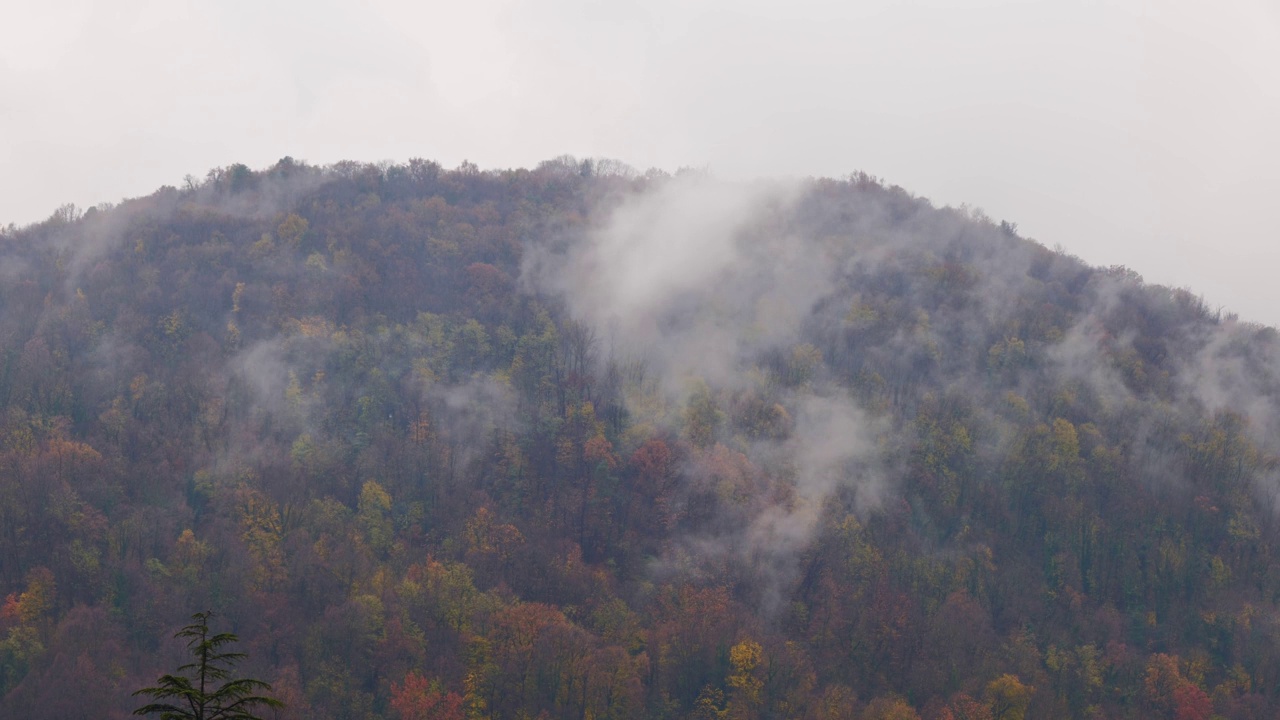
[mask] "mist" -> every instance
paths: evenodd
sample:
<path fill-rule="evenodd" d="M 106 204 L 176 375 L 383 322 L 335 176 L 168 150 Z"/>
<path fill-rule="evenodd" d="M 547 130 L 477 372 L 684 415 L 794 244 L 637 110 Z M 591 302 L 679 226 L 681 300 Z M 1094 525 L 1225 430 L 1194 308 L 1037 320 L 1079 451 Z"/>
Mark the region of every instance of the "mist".
<path fill-rule="evenodd" d="M 776 609 L 793 579 L 797 555 L 809 546 L 828 498 L 842 487 L 850 492 L 860 513 L 878 508 L 893 488 L 877 441 L 888 425 L 864 410 L 835 381 L 815 347 L 801 343 L 820 303 L 834 293 L 844 250 L 796 221 L 798 199 L 811 189 L 801 182 L 739 182 L 691 172 L 652 182 L 642 190 L 600 204 L 584 237 L 527 247 L 520 279 L 526 290 L 562 300 L 573 319 L 587 325 L 610 354 L 599 362 L 642 365 L 663 399 L 655 405 L 642 386 L 627 389 L 636 421 L 666 432 L 689 435 L 690 415 L 699 403 L 723 404 L 736 394 L 759 393 L 777 400 L 790 419 L 785 439 L 751 438 L 723 423 L 701 440 L 741 452 L 764 472 L 784 475 L 793 490 L 784 498 L 746 497 L 724 518 L 707 518 L 703 526 L 691 527 L 654 571 L 661 576 L 677 566 L 691 572 L 732 561 L 749 563 L 761 574 L 763 603 Z M 684 467 L 685 493 L 716 492 L 715 455 L 726 451 L 706 447 L 707 459 Z M 794 377 L 784 377 L 777 360 L 798 354 Z"/>

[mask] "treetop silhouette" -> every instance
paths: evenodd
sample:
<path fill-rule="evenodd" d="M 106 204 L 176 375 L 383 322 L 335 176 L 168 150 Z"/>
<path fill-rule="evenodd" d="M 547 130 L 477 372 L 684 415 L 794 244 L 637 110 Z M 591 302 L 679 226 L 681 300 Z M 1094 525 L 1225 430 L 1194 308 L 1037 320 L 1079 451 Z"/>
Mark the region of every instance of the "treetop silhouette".
<path fill-rule="evenodd" d="M 238 637 L 231 633 L 210 634 L 208 621 L 215 613 L 207 611 L 195 614 L 190 618 L 193 622 L 175 634 L 174 638 L 188 638 L 187 646 L 196 659 L 178 668 L 178 674 L 161 676 L 156 687 L 143 688 L 131 694 L 150 696 L 157 701 L 134 710 L 135 715 L 159 714 L 162 720 L 263 720 L 250 711 L 260 706 L 281 709 L 284 703 L 274 698 L 253 693 L 261 690 L 271 691 L 269 683 L 249 678 L 230 679 L 231 669 L 248 655 L 238 652 L 228 652 L 221 649 L 238 641 Z"/>

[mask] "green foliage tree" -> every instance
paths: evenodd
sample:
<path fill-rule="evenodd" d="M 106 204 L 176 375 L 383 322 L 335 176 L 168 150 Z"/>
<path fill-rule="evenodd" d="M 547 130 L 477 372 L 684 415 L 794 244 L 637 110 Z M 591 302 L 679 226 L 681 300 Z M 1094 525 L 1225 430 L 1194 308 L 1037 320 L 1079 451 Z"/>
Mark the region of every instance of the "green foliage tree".
<path fill-rule="evenodd" d="M 245 678 L 229 679 L 231 668 L 247 655 L 243 653 L 226 652 L 222 648 L 238 641 L 238 637 L 230 633 L 210 634 L 208 622 L 214 613 L 208 611 L 192 615 L 192 624 L 186 626 L 173 637 L 188 639 L 187 646 L 196 660 L 180 667 L 177 675 L 165 675 L 159 678 L 157 686 L 140 689 L 132 694 L 150 696 L 156 701 L 135 710 L 134 715 L 160 715 L 161 720 L 262 720 L 251 711 L 261 706 L 280 710 L 285 705 L 273 697 L 253 694 L 261 690 L 271 691 L 271 685 L 260 680 Z"/>

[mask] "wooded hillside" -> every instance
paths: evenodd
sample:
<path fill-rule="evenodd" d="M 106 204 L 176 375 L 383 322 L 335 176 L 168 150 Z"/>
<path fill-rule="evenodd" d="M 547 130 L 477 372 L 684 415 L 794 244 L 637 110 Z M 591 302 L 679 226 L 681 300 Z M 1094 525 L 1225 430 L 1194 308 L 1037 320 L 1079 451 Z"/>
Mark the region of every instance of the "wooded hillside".
<path fill-rule="evenodd" d="M 310 166 L 287 159 L 262 172 L 236 165 L 113 207 L 61 209 L 47 221 L 0 235 L 0 717 L 124 718 L 139 704 L 128 694 L 184 661 L 172 634 L 194 612 L 210 609 L 241 638 L 246 673 L 271 682 L 288 718 L 679 719 L 1273 718 L 1280 709 L 1280 525 L 1280 342 L 1275 331 L 1211 311 L 1191 292 L 1147 285 L 1131 270 L 1090 268 L 972 210 L 942 208 L 864 175 L 789 183 L 725 183 L 698 173 L 640 175 L 616 162 L 551 161 L 529 171 L 444 170 L 435 164 Z"/>

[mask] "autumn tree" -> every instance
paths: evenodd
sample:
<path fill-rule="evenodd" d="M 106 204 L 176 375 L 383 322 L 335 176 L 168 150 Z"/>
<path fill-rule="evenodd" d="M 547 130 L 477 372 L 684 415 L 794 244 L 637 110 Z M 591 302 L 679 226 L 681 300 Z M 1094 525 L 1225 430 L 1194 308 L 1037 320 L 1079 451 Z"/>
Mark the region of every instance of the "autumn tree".
<path fill-rule="evenodd" d="M 392 683 L 390 704 L 402 720 L 464 720 L 465 716 L 462 697 L 454 692 L 447 692 L 440 687 L 438 682 L 432 682 L 416 671 L 411 671 L 405 678 L 403 684 Z"/>
<path fill-rule="evenodd" d="M 1180 720 L 1208 720 L 1212 711 L 1212 703 L 1207 694 L 1194 682 L 1183 674 L 1178 656 L 1160 653 L 1152 656 L 1148 662 L 1143 685 L 1143 695 L 1146 705 L 1153 717 L 1165 717 Z"/>
<path fill-rule="evenodd" d="M 758 676 L 763 660 L 763 647 L 753 640 L 745 640 L 731 647 L 729 651 L 731 671 L 727 678 L 727 683 L 731 689 L 731 693 L 727 708 L 728 716 L 731 720 L 748 720 L 757 716 L 761 698 L 761 693 L 764 683 Z"/>
<path fill-rule="evenodd" d="M 991 709 L 992 717 L 996 720 L 1023 720 L 1026 716 L 1028 706 L 1034 689 L 1023 684 L 1016 676 L 1009 674 L 1004 674 L 994 680 L 987 685 L 985 694 Z"/>

